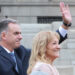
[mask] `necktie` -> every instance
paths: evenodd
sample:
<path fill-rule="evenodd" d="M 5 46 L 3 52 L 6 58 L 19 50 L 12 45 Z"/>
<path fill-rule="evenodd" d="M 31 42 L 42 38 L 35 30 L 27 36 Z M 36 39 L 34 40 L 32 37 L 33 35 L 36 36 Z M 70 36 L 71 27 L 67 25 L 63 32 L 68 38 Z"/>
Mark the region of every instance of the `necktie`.
<path fill-rule="evenodd" d="M 12 53 L 9 53 L 13 59 L 16 64 L 15 68 L 18 73 L 18 69 L 16 59 L 14 53 L 15 52 L 10 52 Z"/>

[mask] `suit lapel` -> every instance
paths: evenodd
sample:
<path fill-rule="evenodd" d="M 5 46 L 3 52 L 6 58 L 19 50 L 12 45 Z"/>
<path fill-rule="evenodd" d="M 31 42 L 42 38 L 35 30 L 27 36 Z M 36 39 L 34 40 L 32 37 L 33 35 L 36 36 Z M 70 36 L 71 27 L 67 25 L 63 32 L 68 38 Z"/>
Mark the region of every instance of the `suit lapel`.
<path fill-rule="evenodd" d="M 9 62 L 9 64 L 10 62 L 12 66 L 15 66 L 15 64 L 13 60 L 10 56 L 1 45 L 0 48 L 0 55 L 4 57 L 4 59 L 8 60 Z"/>
<path fill-rule="evenodd" d="M 19 72 L 19 74 L 15 69 L 15 64 L 12 58 L 11 57 L 5 50 L 1 45 L 0 48 L 0 55 L 5 59 L 8 61 L 9 61 L 10 64 L 14 67 L 14 71 L 18 73 L 16 74 L 23 75 L 22 64 L 22 62 L 16 52 L 15 51 L 15 55 L 16 59 Z"/>

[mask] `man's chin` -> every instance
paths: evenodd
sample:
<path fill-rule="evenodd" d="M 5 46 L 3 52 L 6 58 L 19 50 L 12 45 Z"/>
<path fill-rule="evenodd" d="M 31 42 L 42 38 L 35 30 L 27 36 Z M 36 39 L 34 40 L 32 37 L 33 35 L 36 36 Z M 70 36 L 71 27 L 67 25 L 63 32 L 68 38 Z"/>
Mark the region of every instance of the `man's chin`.
<path fill-rule="evenodd" d="M 16 45 L 15 48 L 16 48 L 20 47 L 20 43 L 19 45 Z"/>

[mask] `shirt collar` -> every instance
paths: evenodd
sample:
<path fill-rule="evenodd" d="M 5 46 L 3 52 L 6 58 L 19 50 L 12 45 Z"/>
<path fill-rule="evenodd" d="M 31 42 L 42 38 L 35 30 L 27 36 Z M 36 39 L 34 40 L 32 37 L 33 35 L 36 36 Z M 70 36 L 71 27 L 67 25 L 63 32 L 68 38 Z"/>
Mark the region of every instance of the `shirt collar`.
<path fill-rule="evenodd" d="M 3 47 L 7 53 L 11 53 L 11 52 L 11 51 L 4 47 Z M 12 52 L 12 53 L 14 53 L 14 49 Z"/>

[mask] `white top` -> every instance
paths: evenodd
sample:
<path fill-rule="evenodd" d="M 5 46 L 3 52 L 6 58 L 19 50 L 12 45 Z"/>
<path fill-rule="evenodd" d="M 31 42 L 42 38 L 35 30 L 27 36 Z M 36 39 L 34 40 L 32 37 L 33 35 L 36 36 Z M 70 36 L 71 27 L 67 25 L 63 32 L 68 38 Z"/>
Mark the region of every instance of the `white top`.
<path fill-rule="evenodd" d="M 32 71 L 32 72 L 39 71 L 47 73 L 49 75 L 59 75 L 59 73 L 55 66 L 42 62 L 37 62 L 34 67 Z"/>

